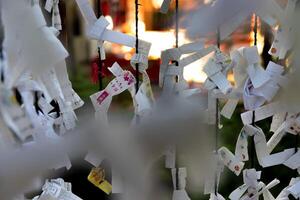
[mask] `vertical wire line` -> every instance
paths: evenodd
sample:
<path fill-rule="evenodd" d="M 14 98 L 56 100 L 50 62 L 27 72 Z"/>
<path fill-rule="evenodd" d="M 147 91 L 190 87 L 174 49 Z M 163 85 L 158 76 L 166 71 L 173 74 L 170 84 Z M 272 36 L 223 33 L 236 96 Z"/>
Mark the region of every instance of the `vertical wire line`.
<path fill-rule="evenodd" d="M 250 164 L 251 168 L 255 168 L 255 146 L 254 139 L 251 139 L 250 142 L 251 150 L 250 154 L 251 152 L 250 159 Z M 256 14 L 255 13 L 254 22 L 254 26 L 253 30 L 254 34 L 254 46 L 258 45 L 257 44 L 257 36 L 258 32 L 257 34 L 258 28 L 258 18 Z M 255 123 L 255 112 L 253 109 L 252 116 L 252 124 L 254 127 Z"/>
<path fill-rule="evenodd" d="M 215 152 L 217 155 L 219 143 L 219 121 L 220 123 L 219 114 L 219 101 L 217 97 L 216 99 L 216 114 L 215 118 L 216 116 L 215 129 Z M 218 189 L 218 173 L 216 170 L 215 177 L 215 194 L 217 197 Z M 220 50 L 221 39 L 220 38 L 220 30 L 218 26 L 217 33 L 217 46 Z"/>
<path fill-rule="evenodd" d="M 176 0 L 175 3 L 175 47 L 178 48 L 179 46 L 179 0 Z M 179 190 L 179 175 L 178 160 L 177 162 L 178 158 L 177 152 L 176 150 L 175 155 L 176 155 L 175 160 L 176 177 L 176 189 Z M 175 65 L 178 66 L 179 66 L 179 64 L 176 60 Z M 178 80 L 178 76 L 177 78 L 176 82 Z"/>
<path fill-rule="evenodd" d="M 175 43 L 175 47 L 178 48 L 179 44 L 179 0 L 176 0 L 175 11 L 175 39 L 176 37 Z"/>
<path fill-rule="evenodd" d="M 3 58 L 4 60 L 3 49 L 4 31 L 4 26 L 2 22 L 2 1 L 0 1 L 0 58 L 1 64 L 2 66 L 3 64 Z M 4 71 L 3 66 L 1 68 L 0 75 L 0 81 L 3 82 L 4 82 Z"/>
<path fill-rule="evenodd" d="M 136 50 L 136 54 L 140 53 L 139 52 L 138 47 L 139 49 L 139 37 L 138 22 L 139 18 L 138 20 L 139 7 L 138 9 L 139 4 L 138 0 L 135 0 L 135 23 L 136 39 L 136 47 L 135 45 Z M 138 92 L 139 86 L 139 63 L 136 63 L 135 66 L 136 70 L 135 70 L 136 86 L 136 93 Z"/>
<path fill-rule="evenodd" d="M 295 153 L 295 155 L 298 151 L 299 138 L 299 134 L 298 132 L 295 136 L 295 151 L 294 149 Z M 298 169 L 295 169 L 295 177 L 298 177 Z"/>
<path fill-rule="evenodd" d="M 101 49 L 99 45 L 98 48 L 98 74 L 99 88 L 100 92 L 103 88 L 103 83 L 102 70 L 103 62 L 101 58 Z M 102 14 L 101 4 L 101 0 L 97 0 L 97 5 L 96 3 L 97 8 L 97 12 L 98 18 L 100 18 Z"/>

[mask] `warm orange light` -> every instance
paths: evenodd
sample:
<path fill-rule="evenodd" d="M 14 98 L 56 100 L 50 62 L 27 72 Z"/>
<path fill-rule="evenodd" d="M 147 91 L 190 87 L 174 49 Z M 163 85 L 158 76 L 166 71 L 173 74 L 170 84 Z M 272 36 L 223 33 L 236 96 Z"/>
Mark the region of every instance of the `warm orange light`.
<path fill-rule="evenodd" d="M 263 52 L 264 42 L 264 37 L 261 31 L 261 22 L 259 18 L 257 20 L 257 46 L 259 54 L 261 54 Z M 253 14 L 251 21 L 251 26 L 252 30 L 254 30 L 255 20 L 255 14 Z M 254 31 L 252 31 L 250 35 L 250 40 L 252 43 L 253 45 L 254 37 Z"/>
<path fill-rule="evenodd" d="M 108 16 L 105 16 L 105 19 L 109 22 L 109 26 L 108 24 L 107 28 L 108 29 L 112 30 L 113 28 L 113 20 L 111 16 L 110 15 L 106 15 Z"/>
<path fill-rule="evenodd" d="M 152 4 L 155 9 L 159 9 L 161 7 L 163 0 L 152 0 Z"/>
<path fill-rule="evenodd" d="M 185 67 L 184 72 L 184 79 L 189 82 L 203 83 L 206 80 L 207 76 L 203 71 L 203 68 L 206 63 L 213 53 L 211 53 L 206 56 L 195 62 Z"/>
<path fill-rule="evenodd" d="M 139 12 L 139 20 L 138 24 L 139 32 L 139 38 L 146 41 L 151 42 L 152 44 L 149 54 L 149 59 L 155 60 L 160 59 L 161 52 L 167 49 L 173 48 L 175 44 L 175 34 L 173 29 L 169 30 L 161 31 L 152 31 L 146 30 L 146 28 L 143 17 L 142 12 Z M 185 67 L 184 72 L 184 77 L 187 81 L 200 83 L 205 81 L 206 77 L 205 73 L 201 70 L 206 62 L 206 59 L 202 59 L 189 65 Z M 130 9 L 134 6 L 134 1 L 129 1 L 128 8 L 129 13 L 128 13 L 126 21 L 122 28 L 126 33 L 131 35 L 135 35 L 135 16 L 134 9 Z M 121 53 L 124 59 L 129 60 L 135 51 L 131 48 L 123 46 L 121 47 L 111 48 L 112 52 L 116 54 Z M 192 42 L 186 37 L 186 33 L 184 29 L 179 29 L 179 45 L 180 45 Z M 153 3 L 154 8 L 159 9 L 163 1 L 164 0 L 152 0 L 152 5 Z"/>

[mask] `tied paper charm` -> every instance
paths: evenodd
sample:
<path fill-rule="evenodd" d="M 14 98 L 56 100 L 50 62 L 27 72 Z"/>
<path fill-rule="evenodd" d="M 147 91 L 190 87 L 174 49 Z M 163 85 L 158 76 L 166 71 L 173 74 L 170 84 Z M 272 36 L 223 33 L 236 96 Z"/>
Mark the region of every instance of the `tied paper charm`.
<path fill-rule="evenodd" d="M 264 199 L 265 200 L 273 200 L 268 198 L 272 194 L 268 191 L 275 186 L 280 183 L 280 181 L 276 179 L 272 181 L 267 185 L 266 185 L 262 182 L 257 181 L 259 180 L 261 176 L 261 172 L 254 169 L 247 169 L 243 171 L 243 177 L 244 183 L 243 185 L 239 187 L 230 194 L 229 199 L 234 200 L 258 200 L 260 195 L 263 195 Z"/>
<path fill-rule="evenodd" d="M 264 159 L 268 156 L 269 156 L 269 154 L 267 150 L 267 144 L 265 136 L 263 132 L 259 127 L 255 127 L 251 125 L 245 125 L 241 131 L 238 137 L 235 150 L 235 154 L 233 154 L 225 147 L 220 148 L 218 152 L 221 160 L 228 168 L 238 176 L 241 172 L 244 166 L 244 162 L 249 160 L 248 149 L 248 137 L 253 137 L 257 157 L 258 161 L 261 166 L 265 167 Z"/>
<path fill-rule="evenodd" d="M 247 64 L 247 72 L 249 77 L 246 81 L 245 83 L 243 96 L 245 109 L 248 110 L 253 110 L 262 105 L 260 102 L 257 102 L 257 98 L 255 96 L 254 98 L 250 96 L 252 94 L 249 94 L 250 90 L 258 89 L 266 84 L 271 78 L 270 74 L 265 71 L 259 63 L 260 63 L 260 57 L 256 46 L 252 46 L 254 47 L 244 48 L 242 52 Z"/>
<path fill-rule="evenodd" d="M 71 80 L 70 82 L 69 77 L 67 71 L 66 63 L 65 61 L 61 61 L 55 68 L 55 73 L 63 94 L 65 101 L 70 103 L 73 110 L 77 109 L 83 106 L 84 104 L 84 103 L 75 91 L 73 90 Z"/>
<path fill-rule="evenodd" d="M 266 102 L 270 102 L 275 96 L 280 88 L 281 87 L 279 86 L 284 87 L 286 81 L 282 74 L 284 71 L 283 67 L 272 62 L 269 62 L 269 63 L 266 69 L 266 73 L 269 75 L 270 79 L 266 83 L 259 87 L 255 88 L 252 83 L 250 79 L 247 79 L 244 89 L 244 96 L 243 94 L 245 108 L 249 110 L 253 110 L 262 105 Z"/>
<path fill-rule="evenodd" d="M 123 70 L 118 63 L 114 63 L 112 67 L 108 68 L 111 72 L 116 78 L 111 81 L 105 89 L 90 96 L 92 102 L 96 111 L 95 114 L 96 120 L 105 126 L 108 126 L 108 122 L 107 113 L 110 105 L 112 101 L 112 97 L 121 93 L 128 89 L 135 103 L 135 96 L 137 96 L 135 93 L 134 86 L 136 81 L 134 77 L 131 72 Z M 111 191 L 114 193 L 118 193 L 122 190 L 114 189 L 112 191 L 112 186 L 107 182 L 103 182 L 99 183 L 92 179 L 92 176 L 87 177 L 89 178 L 87 179 L 100 189 L 106 193 L 110 195 Z M 85 160 L 95 166 L 99 166 L 102 161 L 103 157 L 96 154 L 91 150 L 89 150 L 87 156 L 86 154 Z M 113 184 L 122 185 L 122 181 L 113 169 L 112 174 Z M 92 170 L 90 174 L 97 174 L 97 172 Z M 137 99 L 136 103 L 137 102 L 141 103 Z"/>
<path fill-rule="evenodd" d="M 45 8 L 50 14 L 52 10 L 52 27 L 53 27 L 59 31 L 63 30 L 62 29 L 61 19 L 60 15 L 59 6 L 59 1 L 61 0 L 47 0 L 45 6 Z"/>
<path fill-rule="evenodd" d="M 240 134 L 239 135 L 238 139 L 236 144 L 235 155 L 239 160 L 244 161 L 248 161 L 249 158 L 248 153 L 248 148 L 247 150 L 248 144 L 248 137 L 254 136 L 253 137 L 254 142 L 255 146 L 255 149 L 258 161 L 260 165 L 264 167 L 264 165 L 262 161 L 263 158 L 269 155 L 268 151 L 267 150 L 267 145 L 266 138 L 262 130 L 258 127 L 250 125 L 245 125 Z"/>
<path fill-rule="evenodd" d="M 172 200 L 190 200 L 190 199 L 185 189 L 186 185 L 186 181 L 187 173 L 186 168 L 179 168 L 177 169 L 172 169 L 172 174 L 173 186 L 174 188 Z M 179 178 L 176 178 L 177 177 Z"/>
<path fill-rule="evenodd" d="M 108 41 L 109 42 L 118 44 L 133 48 L 135 48 L 136 38 L 132 36 L 122 33 L 114 31 L 107 29 L 107 27 L 109 23 L 105 18 L 104 16 L 101 16 L 98 20 L 88 0 L 76 0 L 78 6 L 87 24 L 87 36 L 91 39 L 100 41 L 100 43 L 104 41 Z M 147 43 L 148 46 L 151 46 L 151 44 L 144 41 L 143 42 Z"/>
<path fill-rule="evenodd" d="M 215 48 L 215 52 L 214 57 L 209 59 L 209 60 L 204 67 L 203 70 L 207 75 L 208 76 L 204 83 L 204 88 L 209 91 L 208 92 L 208 100 L 207 119 L 207 123 L 210 124 L 215 124 L 216 122 L 216 115 L 217 111 L 216 108 L 216 104 L 217 98 L 225 98 L 225 99 L 229 98 L 232 94 L 232 92 L 233 88 L 231 84 L 227 79 L 227 75 L 228 71 L 233 67 L 232 63 L 229 57 L 224 54 L 217 48 Z M 230 115 L 234 112 L 232 111 Z M 228 103 L 231 100 L 229 99 Z"/>
<path fill-rule="evenodd" d="M 204 194 L 209 194 L 211 200 L 224 200 L 224 197 L 218 193 L 216 196 L 216 191 L 218 191 L 221 173 L 223 172 L 224 168 L 224 166 L 220 159 L 219 155 L 214 153 L 213 155 L 212 153 L 212 158 L 210 162 L 211 162 L 209 167 L 210 167 L 206 176 L 205 181 L 204 190 Z"/>
<path fill-rule="evenodd" d="M 105 179 L 105 172 L 103 168 L 97 167 L 98 168 L 93 168 L 90 173 L 88 177 L 88 179 L 93 185 L 97 187 L 103 191 L 107 194 L 110 194 L 112 190 L 112 188 L 111 184 L 107 181 Z"/>
<path fill-rule="evenodd" d="M 184 67 L 198 60 L 207 55 L 215 50 L 215 47 L 213 46 L 206 48 L 203 47 L 203 43 L 198 42 L 196 43 L 192 43 L 183 45 L 178 48 L 169 49 L 162 52 L 161 56 L 162 62 L 160 67 L 159 84 L 163 89 L 163 94 L 167 95 L 179 93 L 180 94 L 189 93 L 184 96 L 190 96 L 198 92 L 194 90 L 187 90 L 187 84 L 183 77 L 183 73 Z M 181 58 L 183 54 L 192 54 L 186 57 Z M 174 63 L 177 62 L 178 66 Z M 171 65 L 170 62 L 174 62 Z"/>
<path fill-rule="evenodd" d="M 288 133 L 295 135 L 299 134 L 300 121 L 298 120 L 300 119 L 298 114 L 285 114 L 285 119 L 282 120 L 282 123 L 277 129 L 269 140 L 267 144 L 268 152 L 271 153 L 275 147 L 279 144 L 282 138 Z M 285 149 L 284 151 L 272 154 L 264 158 L 263 161 L 265 166 L 268 167 L 282 164 L 292 169 L 299 169 L 300 167 L 300 161 L 299 163 L 300 154 L 297 152 L 295 152 L 296 148 L 291 148 L 289 149 Z"/>
<path fill-rule="evenodd" d="M 280 194 L 278 195 L 276 199 L 289 199 L 289 195 L 292 195 L 295 199 L 299 199 L 300 197 L 300 178 L 298 177 L 296 178 L 292 178 L 288 186 L 282 190 Z"/>
<path fill-rule="evenodd" d="M 142 117 L 149 115 L 152 107 L 154 103 L 154 98 L 152 90 L 151 85 L 150 79 L 146 71 L 148 68 L 148 55 L 151 47 L 150 43 L 140 40 L 139 43 L 138 50 L 138 54 L 135 53 L 131 59 L 130 63 L 134 70 L 136 70 L 136 64 L 139 64 L 139 72 L 142 73 L 143 78 L 143 82 L 142 83 L 139 87 L 138 91 L 131 91 L 131 93 L 133 100 L 135 111 L 135 116 L 133 120 L 133 124 L 136 124 L 137 116 L 140 116 L 139 120 L 142 120 Z"/>
<path fill-rule="evenodd" d="M 72 102 L 66 101 L 63 94 L 62 89 L 57 78 L 56 74 L 54 70 L 51 70 L 49 73 L 42 76 L 41 81 L 46 89 L 47 93 L 46 94 L 50 100 L 54 100 L 58 106 L 55 111 L 57 111 L 50 114 L 55 120 L 56 125 L 59 129 L 59 133 L 62 134 L 66 133 L 66 131 L 70 130 L 75 128 L 75 123 L 77 119 L 74 111 L 72 107 Z"/>
<path fill-rule="evenodd" d="M 90 96 L 91 100 L 96 111 L 95 115 L 97 120 L 105 125 L 109 124 L 108 123 L 107 118 L 107 113 L 112 100 L 112 97 L 121 93 L 125 91 L 126 90 L 132 90 L 132 87 L 133 89 L 135 83 L 135 79 L 132 73 L 128 71 L 123 71 L 123 70 L 117 63 L 113 63 L 115 64 L 110 68 L 109 68 L 116 77 L 116 78 L 111 81 L 107 86 L 105 89 Z"/>
<path fill-rule="evenodd" d="M 217 87 L 222 93 L 226 95 L 232 91 L 232 87 L 230 83 L 227 79 L 227 75 L 228 71 L 232 68 L 232 65 L 231 60 L 218 49 L 216 49 L 214 58 L 210 58 L 206 65 L 204 66 L 203 70 L 207 75 L 208 77 L 204 83 L 204 87 L 209 90 L 211 90 Z"/>
<path fill-rule="evenodd" d="M 11 88 L 15 85 L 18 79 L 25 73 L 30 73 L 34 79 L 37 79 L 49 72 L 60 62 L 64 60 L 68 55 L 68 53 L 61 43 L 50 28 L 46 26 L 46 22 L 40 7 L 39 4 L 30 5 L 22 1 L 11 0 L 13 1 L 5 1 L 2 5 L 3 15 L 7 16 L 3 20 L 4 27 L 10 27 L 4 29 L 5 33 L 4 46 L 7 46 L 7 52 L 9 59 L 10 72 L 11 76 L 7 81 L 7 86 Z M 13 20 L 15 19 L 23 19 L 21 20 Z M 17 34 L 21 32 L 23 34 Z"/>
<path fill-rule="evenodd" d="M 39 196 L 34 197 L 33 200 L 77 200 L 83 200 L 71 192 L 71 183 L 66 182 L 65 183 L 63 179 L 59 178 L 57 179 L 53 179 L 49 181 L 47 180 L 42 189 L 43 191 L 41 195 Z"/>
<path fill-rule="evenodd" d="M 293 43 L 295 39 L 295 32 L 294 28 L 291 23 L 295 16 L 295 12 L 296 4 L 298 0 L 288 0 L 287 4 L 284 10 L 282 11 L 283 13 L 282 19 L 280 20 L 278 29 L 276 31 L 274 40 L 272 45 L 269 51 L 269 54 L 277 58 L 282 59 L 286 58 L 286 56 L 289 50 L 293 47 Z"/>
<path fill-rule="evenodd" d="M 26 113 L 20 106 L 17 101 L 15 96 L 11 90 L 7 89 L 2 85 L 1 84 L 0 93 L 0 103 L 1 113 L 4 121 L 10 129 L 14 132 L 15 136 L 19 141 L 24 142 L 29 139 L 32 139 L 33 136 L 32 136 L 35 131 L 34 127 L 30 119 Z"/>

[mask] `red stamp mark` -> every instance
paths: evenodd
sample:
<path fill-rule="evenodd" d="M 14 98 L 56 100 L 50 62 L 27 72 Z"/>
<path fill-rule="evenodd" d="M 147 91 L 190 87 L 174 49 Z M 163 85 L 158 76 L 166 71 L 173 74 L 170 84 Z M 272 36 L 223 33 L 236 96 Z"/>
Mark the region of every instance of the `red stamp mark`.
<path fill-rule="evenodd" d="M 103 91 L 97 99 L 97 102 L 101 105 L 104 100 L 109 96 L 109 93 L 107 91 Z"/>

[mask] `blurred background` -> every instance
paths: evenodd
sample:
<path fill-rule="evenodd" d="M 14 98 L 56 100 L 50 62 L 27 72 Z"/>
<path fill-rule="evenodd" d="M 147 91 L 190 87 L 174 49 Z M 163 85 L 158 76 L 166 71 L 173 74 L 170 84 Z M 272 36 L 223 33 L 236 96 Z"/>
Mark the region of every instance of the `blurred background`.
<path fill-rule="evenodd" d="M 85 24 L 77 6 L 75 0 L 60 0 L 60 11 L 63 22 L 63 30 L 60 36 L 61 40 L 70 53 L 68 60 L 68 70 L 75 90 L 86 103 L 86 106 L 90 106 L 89 96 L 98 91 L 97 74 L 97 61 L 98 57 L 97 46 L 97 41 L 88 40 L 85 36 Z M 169 14 L 162 14 L 158 11 L 163 0 L 140 0 L 139 25 L 140 38 L 152 43 L 152 47 L 150 52 L 148 73 L 150 77 L 155 95 L 159 95 L 158 81 L 159 75 L 160 55 L 162 50 L 173 48 L 175 43 L 174 28 L 174 4 L 171 8 Z M 132 35 L 135 35 L 134 0 L 101 0 L 100 6 L 96 0 L 89 0 L 96 12 L 100 7 L 104 16 L 110 23 L 109 28 L 118 31 Z M 107 196 L 101 191 L 86 180 L 91 168 L 91 164 L 85 163 L 74 164 L 70 171 L 67 172 L 63 170 L 55 173 L 57 177 L 61 176 L 67 181 L 71 182 L 73 187 L 73 192 L 82 198 L 87 200 L 104 199 L 110 199 L 118 195 Z M 118 62 L 124 69 L 132 70 L 129 63 L 134 50 L 130 48 L 105 42 L 106 59 L 103 63 L 103 70 L 104 82 L 105 86 L 113 78 L 106 68 L 111 66 L 114 62 Z M 233 34 L 221 43 L 221 50 L 227 53 L 234 49 L 244 46 L 253 46 L 254 35 L 252 31 L 254 26 L 254 16 L 250 16 Z M 231 120 L 221 119 L 223 126 L 221 133 L 221 145 L 227 147 L 234 152 L 235 142 L 242 127 L 240 113 L 243 112 L 243 106 L 239 105 Z M 276 195 L 287 185 L 291 177 L 297 174 L 283 166 L 282 166 L 263 169 L 262 181 L 268 183 L 276 177 L 282 182 L 272 190 L 272 194 Z M 271 27 L 259 20 L 258 23 L 258 48 L 264 67 L 272 59 L 267 53 L 273 41 L 273 32 Z M 188 38 L 184 28 L 185 16 L 200 6 L 211 2 L 208 0 L 179 0 L 180 20 L 179 45 L 195 41 Z M 189 83 L 191 87 L 198 87 L 205 81 L 206 77 L 201 70 L 207 59 L 206 57 L 186 67 L 184 71 L 184 77 Z M 226 198 L 234 189 L 242 184 L 242 176 L 237 177 L 225 168 L 222 178 L 219 192 Z M 132 102 L 129 93 L 124 93 L 114 98 L 111 110 L 125 113 L 128 118 L 132 116 Z M 171 177 L 168 170 L 163 169 L 163 157 L 157 164 L 159 170 L 160 180 L 171 192 L 172 184 Z M 276 150 L 279 151 L 285 148 L 292 148 L 294 144 L 293 136 L 287 135 Z M 266 120 L 257 124 L 265 131 L 267 139 L 270 139 L 269 126 L 271 121 Z M 191 193 L 191 198 L 196 200 L 201 199 L 207 199 L 210 197 L 201 195 L 203 192 L 203 188 L 199 188 L 199 193 Z M 102 165 L 106 170 L 108 181 L 110 176 L 110 168 L 109 163 L 105 161 Z M 205 39 L 205 44 L 216 44 L 215 35 Z M 280 0 L 279 2 L 283 7 L 287 0 Z M 45 12 L 50 24 L 51 18 L 50 14 Z M 229 75 L 229 80 L 233 80 L 233 76 Z M 42 0 L 40 4 L 44 5 L 45 0 Z"/>

